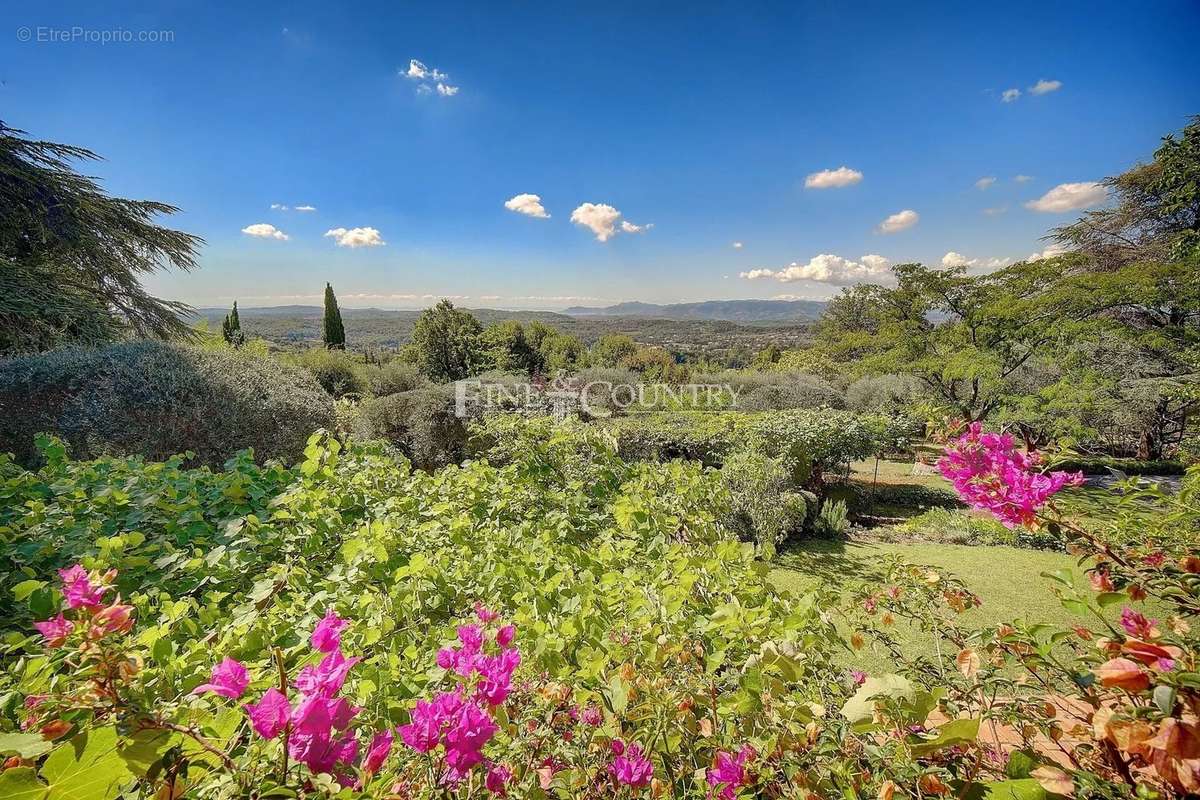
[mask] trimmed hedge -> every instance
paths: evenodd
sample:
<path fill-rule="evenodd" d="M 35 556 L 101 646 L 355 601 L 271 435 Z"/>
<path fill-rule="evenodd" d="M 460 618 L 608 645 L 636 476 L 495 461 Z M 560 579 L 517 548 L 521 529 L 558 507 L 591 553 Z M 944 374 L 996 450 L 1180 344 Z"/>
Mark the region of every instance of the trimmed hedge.
<path fill-rule="evenodd" d="M 1184 475 L 1187 469 L 1181 462 L 1164 460 L 1141 460 L 1129 458 L 1105 457 L 1081 457 L 1053 462 L 1053 469 L 1074 472 L 1081 471 L 1086 475 L 1107 475 L 1114 470 L 1130 475 Z"/>
<path fill-rule="evenodd" d="M 360 407 L 360 418 L 365 422 L 371 436 L 386 439 L 402 451 L 417 468 L 431 470 L 460 462 L 465 458 L 468 433 L 466 422 L 455 415 L 453 387 L 444 386 L 403 392 L 365 401 Z"/>
<path fill-rule="evenodd" d="M 239 451 L 251 447 L 259 460 L 277 458 L 289 463 L 299 459 L 308 437 L 317 429 L 332 427 L 335 419 L 333 401 L 306 371 L 228 349 L 213 350 L 151 341 L 135 341 L 95 349 L 67 348 L 13 360 L 0 365 L 0 451 L 12 452 L 20 463 L 32 465 L 38 461 L 33 438 L 39 433 L 52 433 L 65 441 L 76 459 L 88 459 L 108 455 L 140 455 L 158 461 L 188 450 L 198 462 L 217 467 Z"/>

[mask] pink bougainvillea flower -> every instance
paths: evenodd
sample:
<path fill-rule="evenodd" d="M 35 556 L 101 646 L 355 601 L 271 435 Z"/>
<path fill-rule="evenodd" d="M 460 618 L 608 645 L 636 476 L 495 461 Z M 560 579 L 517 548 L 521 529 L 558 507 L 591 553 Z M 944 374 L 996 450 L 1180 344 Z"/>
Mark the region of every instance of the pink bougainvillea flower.
<path fill-rule="evenodd" d="M 352 720 L 362 709 L 352 705 L 343 697 L 339 697 L 328 702 L 328 708 L 332 726 L 339 730 L 345 730 L 349 725 Z"/>
<path fill-rule="evenodd" d="M 499 618 L 499 614 L 483 605 L 482 602 L 476 602 L 474 608 L 476 615 L 480 622 L 485 624 L 494 621 Z"/>
<path fill-rule="evenodd" d="M 77 564 L 69 568 L 59 570 L 59 575 L 63 583 L 63 593 L 69 607 L 73 609 L 86 608 L 92 608 L 100 606 L 106 587 L 97 587 L 92 584 L 88 572 L 81 565 Z"/>
<path fill-rule="evenodd" d="M 510 624 L 499 629 L 496 634 L 496 644 L 502 648 L 509 648 L 515 636 L 516 631 L 515 626 Z"/>
<path fill-rule="evenodd" d="M 756 756 L 756 751 L 749 745 L 744 745 L 736 756 L 724 751 L 720 751 L 716 754 L 713 765 L 707 772 L 707 783 L 715 789 L 720 786 L 717 796 L 724 800 L 734 800 L 738 789 L 748 782 L 748 778 L 745 768 L 745 764 Z"/>
<path fill-rule="evenodd" d="M 340 648 L 340 634 L 349 625 L 348 621 L 341 618 L 330 608 L 323 619 L 319 621 L 312 633 L 310 641 L 313 648 L 323 653 L 332 653 Z"/>
<path fill-rule="evenodd" d="M 272 739 L 279 735 L 287 725 L 291 714 L 291 707 L 287 698 L 279 689 L 272 687 L 265 692 L 263 696 L 257 704 L 246 704 L 244 707 L 251 720 L 253 729 L 262 737 L 266 739 Z"/>
<path fill-rule="evenodd" d="M 60 612 L 56 617 L 44 621 L 32 623 L 44 638 L 46 646 L 50 648 L 60 647 L 73 630 L 75 624 L 67 618 Z"/>
<path fill-rule="evenodd" d="M 852 670 L 850 674 L 852 680 L 855 685 L 862 686 L 866 681 L 868 676 L 864 671 L 858 670 Z"/>
<path fill-rule="evenodd" d="M 653 766 L 649 759 L 645 757 L 639 745 L 631 744 L 624 748 L 623 753 L 616 756 L 608 768 L 610 773 L 618 783 L 624 784 L 634 788 L 640 788 L 648 786 L 653 776 Z"/>
<path fill-rule="evenodd" d="M 217 665 L 213 667 L 209 682 L 195 688 L 191 694 L 200 694 L 206 692 L 211 692 L 226 697 L 234 699 L 240 698 L 249 683 L 248 671 L 241 663 L 227 656 Z"/>
<path fill-rule="evenodd" d="M 482 747 L 492 738 L 499 728 L 485 711 L 472 703 L 464 703 L 459 711 L 448 720 L 449 724 L 443 736 L 443 743 L 446 749 L 446 760 L 452 782 L 460 779 L 474 766 L 483 760 Z"/>
<path fill-rule="evenodd" d="M 581 717 L 584 723 L 592 727 L 597 727 L 601 725 L 603 721 L 602 713 L 599 707 L 592 703 L 590 703 L 583 709 Z"/>
<path fill-rule="evenodd" d="M 410 715 L 410 723 L 399 728 L 402 739 L 407 746 L 418 752 L 426 753 L 434 749 L 439 744 L 443 719 L 436 704 L 429 702 L 418 700 Z"/>
<path fill-rule="evenodd" d="M 610 748 L 614 756 L 620 756 L 624 754 L 625 750 L 625 745 L 623 741 L 619 739 L 615 739 L 610 742 Z"/>
<path fill-rule="evenodd" d="M 1157 620 L 1147 619 L 1143 614 L 1125 606 L 1120 617 L 1120 624 L 1130 636 L 1145 639 L 1157 638 L 1159 632 L 1156 628 Z"/>
<path fill-rule="evenodd" d="M 1036 522 L 1036 514 L 1051 496 L 1067 486 L 1077 486 L 1083 483 L 1083 473 L 1037 472 L 1040 460 L 1037 454 L 1018 450 L 1009 434 L 983 433 L 981 424 L 975 421 L 963 435 L 949 445 L 938 463 L 939 470 L 953 485 L 959 495 L 972 507 L 988 511 L 1007 527 L 1030 526 Z"/>
<path fill-rule="evenodd" d="M 502 796 L 507 796 L 507 784 L 513 779 L 513 773 L 511 769 L 504 765 L 492 765 L 488 770 L 485 780 L 485 786 L 489 792 Z"/>
<path fill-rule="evenodd" d="M 113 633 L 121 633 L 128 632 L 133 627 L 133 606 L 115 604 L 103 608 L 94 615 L 88 635 L 97 638 Z"/>
<path fill-rule="evenodd" d="M 347 659 L 338 649 L 326 656 L 317 666 L 310 665 L 302 669 L 294 681 L 296 687 L 305 695 L 318 695 L 328 698 L 339 692 L 351 668 L 362 659 L 356 657 Z"/>
<path fill-rule="evenodd" d="M 390 753 L 394 739 L 391 729 L 386 729 L 375 734 L 370 743 L 363 764 L 364 771 L 370 776 L 378 773 Z"/>

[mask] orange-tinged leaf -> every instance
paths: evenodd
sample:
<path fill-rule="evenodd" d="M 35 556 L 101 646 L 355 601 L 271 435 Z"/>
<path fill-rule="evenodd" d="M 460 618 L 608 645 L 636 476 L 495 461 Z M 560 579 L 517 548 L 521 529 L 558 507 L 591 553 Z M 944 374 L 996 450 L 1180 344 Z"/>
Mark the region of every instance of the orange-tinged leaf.
<path fill-rule="evenodd" d="M 1149 685 L 1149 677 L 1141 668 L 1139 664 L 1126 658 L 1113 658 L 1096 668 L 1095 673 L 1102 685 L 1111 688 L 1121 688 L 1131 692 L 1144 691 Z"/>
<path fill-rule="evenodd" d="M 956 663 L 960 672 L 967 678 L 972 678 L 978 673 L 980 666 L 980 659 L 977 653 L 972 649 L 966 648 L 959 652 L 956 658 Z"/>
<path fill-rule="evenodd" d="M 1061 769 L 1050 766 L 1042 766 L 1030 772 L 1030 776 L 1035 779 L 1042 788 L 1049 793 L 1072 797 L 1074 793 L 1074 786 L 1072 777 Z"/>

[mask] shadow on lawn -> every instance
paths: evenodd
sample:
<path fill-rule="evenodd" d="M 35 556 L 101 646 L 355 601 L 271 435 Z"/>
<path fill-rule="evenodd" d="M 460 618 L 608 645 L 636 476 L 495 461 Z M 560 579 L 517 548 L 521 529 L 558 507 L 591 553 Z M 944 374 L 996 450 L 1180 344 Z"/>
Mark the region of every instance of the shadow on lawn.
<path fill-rule="evenodd" d="M 885 577 L 881 554 L 870 545 L 849 541 L 806 540 L 795 544 L 782 551 L 777 557 L 775 566 L 800 572 L 820 582 L 822 588 L 839 590 L 864 582 L 883 581 Z"/>

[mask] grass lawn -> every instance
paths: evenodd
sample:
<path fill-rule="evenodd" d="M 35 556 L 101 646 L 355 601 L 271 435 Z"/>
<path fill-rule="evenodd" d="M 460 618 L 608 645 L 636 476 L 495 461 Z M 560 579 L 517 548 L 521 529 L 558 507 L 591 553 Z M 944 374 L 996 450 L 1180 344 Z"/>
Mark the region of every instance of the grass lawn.
<path fill-rule="evenodd" d="M 1071 569 L 1079 586 L 1086 586 L 1084 575 L 1072 557 L 1061 553 L 1005 547 L 938 544 L 807 541 L 781 554 L 769 578 L 777 587 L 796 593 L 819 587 L 849 590 L 865 582 L 879 583 L 882 579 L 883 556 L 894 553 L 909 562 L 927 565 L 962 579 L 982 600 L 982 607 L 965 612 L 961 618 L 966 627 L 983 627 L 1016 618 L 1065 626 L 1087 621 L 1063 608 L 1052 590 L 1050 581 L 1039 574 L 1060 569 Z M 933 639 L 916 629 L 898 624 L 896 633 L 913 654 L 935 655 Z M 846 665 L 872 671 L 889 668 L 882 653 L 872 653 L 869 648 L 856 655 L 847 654 Z M 1113 608 L 1114 618 L 1120 609 Z"/>

